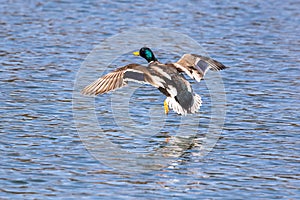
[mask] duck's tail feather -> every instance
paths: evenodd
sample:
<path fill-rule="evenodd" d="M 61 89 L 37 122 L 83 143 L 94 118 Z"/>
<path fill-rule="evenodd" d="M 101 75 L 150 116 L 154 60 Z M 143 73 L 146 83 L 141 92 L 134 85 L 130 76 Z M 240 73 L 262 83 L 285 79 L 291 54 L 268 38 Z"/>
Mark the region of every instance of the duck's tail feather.
<path fill-rule="evenodd" d="M 202 102 L 201 98 L 198 94 L 194 94 L 193 98 L 193 102 L 189 108 L 187 109 L 183 108 L 175 98 L 172 97 L 168 97 L 167 96 L 166 101 L 170 109 L 172 109 L 177 113 L 183 115 L 187 115 L 189 113 L 193 113 L 197 112 L 202 104 Z"/>

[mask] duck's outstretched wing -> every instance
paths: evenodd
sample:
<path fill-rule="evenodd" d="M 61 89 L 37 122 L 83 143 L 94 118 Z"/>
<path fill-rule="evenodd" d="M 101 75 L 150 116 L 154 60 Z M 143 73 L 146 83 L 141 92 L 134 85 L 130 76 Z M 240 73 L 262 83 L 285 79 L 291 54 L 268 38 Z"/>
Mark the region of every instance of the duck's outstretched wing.
<path fill-rule="evenodd" d="M 189 76 L 199 82 L 205 74 L 209 69 L 214 70 L 222 70 L 226 68 L 223 64 L 217 61 L 207 57 L 199 55 L 193 54 L 185 54 L 175 63 L 173 63 L 179 72 L 184 72 Z"/>
<path fill-rule="evenodd" d="M 119 68 L 114 71 L 103 76 L 84 88 L 81 92 L 82 94 L 87 95 L 96 95 L 106 93 L 108 92 L 124 86 L 126 85 L 128 81 L 132 81 L 146 84 L 150 82 L 146 81 L 149 79 L 149 72 L 147 68 L 143 66 L 136 64 L 130 64 L 123 67 Z"/>

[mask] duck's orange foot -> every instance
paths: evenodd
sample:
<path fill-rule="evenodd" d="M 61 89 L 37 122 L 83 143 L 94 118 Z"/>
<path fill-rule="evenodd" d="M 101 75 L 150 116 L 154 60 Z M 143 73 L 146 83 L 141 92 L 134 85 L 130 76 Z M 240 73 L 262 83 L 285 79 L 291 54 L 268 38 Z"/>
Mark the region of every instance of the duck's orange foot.
<path fill-rule="evenodd" d="M 166 116 L 168 114 L 169 110 L 167 101 L 165 99 L 164 104 L 164 109 Z"/>

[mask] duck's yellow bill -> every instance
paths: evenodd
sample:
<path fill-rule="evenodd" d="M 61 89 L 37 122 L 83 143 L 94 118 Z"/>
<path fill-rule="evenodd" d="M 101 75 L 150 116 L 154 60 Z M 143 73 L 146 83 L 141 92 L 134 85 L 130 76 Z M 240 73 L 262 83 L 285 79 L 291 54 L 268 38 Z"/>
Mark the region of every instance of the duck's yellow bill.
<path fill-rule="evenodd" d="M 133 55 L 138 56 L 140 55 L 138 51 L 134 52 L 133 51 Z"/>

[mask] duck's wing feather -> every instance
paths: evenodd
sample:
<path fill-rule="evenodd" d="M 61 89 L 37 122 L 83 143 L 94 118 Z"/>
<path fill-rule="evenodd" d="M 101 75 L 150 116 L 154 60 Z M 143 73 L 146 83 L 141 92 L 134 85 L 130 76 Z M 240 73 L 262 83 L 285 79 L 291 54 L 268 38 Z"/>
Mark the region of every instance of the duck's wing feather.
<path fill-rule="evenodd" d="M 226 68 L 223 64 L 215 60 L 208 57 L 203 56 L 194 54 L 185 54 L 175 63 L 173 63 L 179 72 L 184 72 L 189 76 L 199 82 L 209 69 L 214 70 L 222 70 Z"/>
<path fill-rule="evenodd" d="M 123 67 L 119 68 L 114 71 L 103 76 L 84 88 L 81 92 L 82 94 L 87 95 L 96 95 L 106 93 L 108 92 L 124 86 L 130 81 L 138 82 L 144 84 L 149 84 L 148 79 L 149 81 L 149 72 L 147 68 L 143 66 L 136 64 L 130 64 Z"/>

